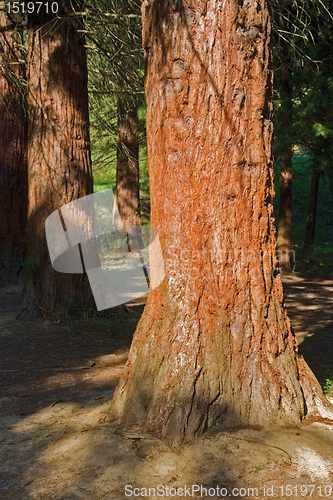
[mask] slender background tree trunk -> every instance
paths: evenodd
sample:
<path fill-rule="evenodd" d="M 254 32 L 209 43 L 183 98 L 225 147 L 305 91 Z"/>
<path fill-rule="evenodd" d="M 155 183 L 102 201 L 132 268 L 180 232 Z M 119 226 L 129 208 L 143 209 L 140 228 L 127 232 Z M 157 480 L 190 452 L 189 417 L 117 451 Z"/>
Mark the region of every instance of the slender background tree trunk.
<path fill-rule="evenodd" d="M 80 11 L 79 2 L 59 1 L 59 18 L 42 8 L 39 13 L 29 16 L 28 36 L 29 50 L 28 96 L 29 118 L 28 167 L 29 201 L 27 236 L 27 258 L 29 269 L 20 317 L 37 315 L 44 311 L 53 313 L 65 307 L 71 302 L 77 300 L 83 276 L 58 273 L 51 266 L 45 235 L 45 220 L 53 211 L 78 198 L 92 193 L 92 178 L 90 153 L 86 55 L 83 35 L 76 30 L 82 29 L 82 22 L 73 16 L 67 17 L 72 11 L 71 4 Z"/>
<path fill-rule="evenodd" d="M 139 186 L 139 145 L 137 108 L 133 105 L 128 110 L 128 105 L 119 97 L 117 111 L 118 116 L 117 161 L 116 185 L 115 196 L 122 221 L 125 227 L 140 225 L 140 209 Z"/>
<path fill-rule="evenodd" d="M 292 97 L 291 74 L 290 41 L 289 33 L 290 29 L 290 22 L 285 19 L 284 26 L 285 32 L 280 40 L 281 46 L 281 62 L 282 66 L 280 74 L 280 89 L 282 101 L 283 111 L 281 118 L 282 137 L 285 142 L 284 149 L 281 156 L 283 167 L 280 173 L 280 178 L 279 219 L 278 223 L 277 244 L 279 266 L 283 271 L 283 273 L 290 273 L 291 270 L 290 263 L 292 228 L 292 155 L 293 157 L 292 144 L 290 141 L 290 131 L 292 123 Z M 286 10 L 289 4 L 289 0 L 282 2 L 282 12 L 286 15 Z"/>
<path fill-rule="evenodd" d="M 326 172 L 328 177 L 330 188 L 330 190 L 333 198 L 333 165 L 330 165 L 332 166 L 326 168 Z"/>
<path fill-rule="evenodd" d="M 152 2 L 145 0 L 143 4 L 143 42 L 146 53 L 147 132 L 152 206 L 151 226 L 157 229 L 163 252 L 166 275 L 164 282 L 149 294 L 148 302 L 135 334 L 124 374 L 115 392 L 110 419 L 125 428 L 133 427 L 166 439 L 174 444 L 190 439 L 217 423 L 225 426 L 298 424 L 309 411 L 317 412 L 316 401 L 324 408 L 327 404 L 319 385 L 303 360 L 297 358 L 295 341 L 283 302 L 281 278 L 272 279 L 272 271 L 276 265 L 276 244 L 272 210 L 273 170 L 271 151 L 272 127 L 272 75 L 270 49 L 271 23 L 266 0 L 260 0 L 254 5 L 249 2 L 206 0 L 202 2 Z"/>
<path fill-rule="evenodd" d="M 291 265 L 290 261 L 291 249 L 292 221 L 292 149 L 291 148 L 283 154 L 284 168 L 282 172 L 280 172 L 280 187 L 279 210 L 278 232 L 277 237 L 277 245 L 279 265 L 283 272 L 288 274 L 291 270 Z"/>
<path fill-rule="evenodd" d="M 316 214 L 317 210 L 318 191 L 319 187 L 320 177 L 320 173 L 314 168 L 312 173 L 311 182 L 308 213 L 306 224 L 306 232 L 305 237 L 304 248 L 307 249 L 313 247 L 315 239 Z"/>
<path fill-rule="evenodd" d="M 22 264 L 24 260 L 24 238 L 27 216 L 27 160 L 26 156 L 27 134 L 27 125 L 25 109 L 26 97 L 23 83 L 25 78 L 25 65 L 19 47 L 22 41 L 19 33 L 6 32 L 0 35 L 0 193 L 0 286 L 12 282 L 17 282 L 22 272 Z M 11 24 L 5 13 L 0 12 L 0 27 Z"/>

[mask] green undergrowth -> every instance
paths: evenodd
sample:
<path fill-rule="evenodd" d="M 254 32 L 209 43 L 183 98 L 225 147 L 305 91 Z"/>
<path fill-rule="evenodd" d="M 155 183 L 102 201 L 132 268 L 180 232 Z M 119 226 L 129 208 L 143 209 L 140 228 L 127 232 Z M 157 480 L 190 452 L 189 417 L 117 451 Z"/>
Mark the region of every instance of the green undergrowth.
<path fill-rule="evenodd" d="M 111 182 L 106 182 L 95 185 L 94 183 L 94 193 L 103 191 L 111 188 L 113 191 L 114 192 L 116 185 L 115 181 Z"/>
<path fill-rule="evenodd" d="M 323 392 L 325 396 L 329 395 L 331 391 L 332 385 L 332 380 L 327 378 L 324 383 L 322 387 L 323 387 Z"/>

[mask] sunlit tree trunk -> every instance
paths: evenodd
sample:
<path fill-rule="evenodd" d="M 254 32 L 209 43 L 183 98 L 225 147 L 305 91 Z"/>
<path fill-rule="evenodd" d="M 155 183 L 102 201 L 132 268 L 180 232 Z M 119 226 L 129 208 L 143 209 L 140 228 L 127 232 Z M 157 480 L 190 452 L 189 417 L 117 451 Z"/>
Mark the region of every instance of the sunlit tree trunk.
<path fill-rule="evenodd" d="M 139 186 L 139 144 L 137 108 L 133 105 L 129 106 L 119 97 L 117 109 L 118 120 L 117 155 L 117 162 L 116 185 L 115 196 L 122 221 L 125 227 L 140 225 L 140 209 Z"/>
<path fill-rule="evenodd" d="M 24 238 L 27 216 L 27 165 L 26 156 L 27 124 L 24 106 L 26 100 L 24 83 L 25 75 L 25 65 L 19 48 L 22 41 L 19 33 L 8 32 L 0 33 L 0 194 L 0 285 L 4 285 L 10 282 L 17 282 L 22 274 L 22 264 L 24 260 Z M 9 26 L 11 22 L 4 13 L 0 12 L 0 27 Z"/>
<path fill-rule="evenodd" d="M 67 203 L 92 192 L 92 177 L 90 155 L 86 56 L 83 35 L 77 31 L 82 28 L 81 20 L 71 15 L 73 5 L 77 11 L 82 11 L 79 2 L 59 1 L 59 15 L 47 14 L 45 8 L 41 8 L 39 13 L 29 16 L 28 35 L 29 50 L 28 95 L 29 120 L 28 165 L 29 202 L 27 234 L 27 255 L 28 275 L 25 286 L 24 298 L 20 317 L 33 316 L 42 312 L 51 313 L 61 310 L 77 298 L 82 280 L 80 275 L 64 274 L 53 271 L 49 257 L 45 235 L 45 219 L 54 211 Z"/>
<path fill-rule="evenodd" d="M 312 173 L 311 182 L 309 202 L 308 213 L 306 223 L 306 231 L 305 235 L 304 248 L 307 249 L 313 247 L 315 239 L 316 214 L 317 210 L 318 191 L 319 187 L 320 177 L 320 173 L 314 168 Z"/>
<path fill-rule="evenodd" d="M 150 292 L 147 305 L 136 330 L 125 370 L 114 395 L 110 419 L 124 428 L 135 428 L 161 437 L 174 444 L 191 439 L 217 423 L 224 426 L 297 424 L 310 412 L 316 413 L 320 407 L 331 416 L 319 384 L 303 360 L 297 356 L 295 339 L 284 307 L 281 279 L 271 271 L 276 267 L 274 225 L 272 212 L 273 170 L 271 151 L 272 127 L 272 78 L 270 45 L 271 23 L 266 0 L 251 2 L 208 0 L 201 2 L 152 2 L 145 0 L 143 4 L 143 40 L 146 56 L 147 129 L 152 208 L 151 226 L 157 229 L 163 252 L 166 276 L 162 284 Z"/>

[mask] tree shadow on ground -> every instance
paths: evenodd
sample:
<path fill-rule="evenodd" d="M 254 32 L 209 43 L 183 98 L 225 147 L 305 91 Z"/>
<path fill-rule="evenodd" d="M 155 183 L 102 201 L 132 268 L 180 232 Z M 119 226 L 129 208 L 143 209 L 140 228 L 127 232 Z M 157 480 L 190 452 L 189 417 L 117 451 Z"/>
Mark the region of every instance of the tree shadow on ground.
<path fill-rule="evenodd" d="M 8 287 L 0 291 L 0 426 L 0 495 L 2 499 L 18 499 L 27 498 L 72 500 L 76 498 L 124 498 L 124 488 L 128 484 L 138 487 L 163 485 L 171 487 L 186 468 L 204 471 L 208 464 L 197 465 L 198 459 L 188 455 L 183 457 L 158 440 L 146 438 L 128 438 L 118 433 L 105 420 L 109 412 L 112 395 L 126 361 L 131 340 L 138 319 L 128 318 L 127 325 L 123 322 L 116 331 L 73 332 L 64 325 L 56 325 L 42 318 L 24 322 L 15 319 L 21 298 L 17 287 Z M 234 476 L 224 471 L 224 461 L 219 466 L 219 480 L 229 484 L 234 480 Z M 131 307 L 143 310 L 143 304 Z"/>
<path fill-rule="evenodd" d="M 318 379 L 321 384 L 328 378 L 333 379 L 333 275 L 313 274 L 294 273 L 284 278 L 283 283 L 288 314 L 291 319 L 292 324 L 299 347 L 299 351 L 304 357 L 306 361 Z"/>
<path fill-rule="evenodd" d="M 321 384 L 327 379 L 333 380 L 333 322 L 322 328 L 323 329 L 316 330 L 306 335 L 302 343 L 299 347 L 299 351 L 304 357 L 307 363 L 310 367 Z"/>
<path fill-rule="evenodd" d="M 78 498 L 109 499 L 116 500 L 125 498 L 125 485 L 141 488 L 162 486 L 169 489 L 195 485 L 208 489 L 219 487 L 228 489 L 227 499 L 233 488 L 244 488 L 242 498 L 264 498 L 263 485 L 274 486 L 275 496 L 280 496 L 280 487 L 287 484 L 329 484 L 332 478 L 331 473 L 333 442 L 330 426 L 301 426 L 293 429 L 213 429 L 195 442 L 180 449 L 170 449 L 157 439 L 120 434 L 106 421 L 112 397 L 125 363 L 137 319 L 129 317 L 117 325 L 118 319 L 115 315 L 113 329 L 109 331 L 73 331 L 65 325 L 56 325 L 43 319 L 24 322 L 15 319 L 20 300 L 16 287 L 0 290 L 0 499 L 42 499 L 72 500 Z M 311 354 L 313 343 L 317 342 L 323 353 L 328 352 L 330 337 L 317 333 L 305 338 L 301 347 Z M 247 488 L 258 488 L 258 495 L 253 496 Z M 196 490 L 192 498 L 202 498 L 201 491 Z M 322 316 L 321 310 L 317 308 L 317 315 Z M 224 498 L 219 495 L 208 498 Z M 137 306 L 142 311 L 144 304 Z"/>

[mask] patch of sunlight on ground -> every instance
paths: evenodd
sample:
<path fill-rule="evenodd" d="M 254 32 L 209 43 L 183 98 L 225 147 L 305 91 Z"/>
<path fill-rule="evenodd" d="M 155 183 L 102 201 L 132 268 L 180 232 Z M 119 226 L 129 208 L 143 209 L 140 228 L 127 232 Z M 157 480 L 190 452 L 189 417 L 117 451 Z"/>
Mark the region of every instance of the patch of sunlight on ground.
<path fill-rule="evenodd" d="M 313 305 L 298 305 L 298 310 L 301 311 L 307 311 L 311 310 L 316 311 L 318 310 L 318 306 L 315 304 Z"/>
<path fill-rule="evenodd" d="M 319 479 L 329 479 L 329 469 L 331 464 L 325 460 L 317 453 L 309 447 L 301 448 L 296 450 L 296 454 L 295 461 L 297 460 L 300 471 L 303 472 L 308 473 L 311 477 Z"/>
<path fill-rule="evenodd" d="M 94 367 L 83 366 L 79 367 L 68 368 L 68 370 L 63 370 L 62 373 L 58 372 L 44 380 L 42 386 L 47 389 L 77 385 L 81 382 L 87 383 L 100 384 L 102 383 L 109 384 L 119 379 L 124 369 L 124 365 L 129 354 L 127 353 L 118 355 L 112 354 L 94 358 L 95 367 L 98 367 L 98 371 L 94 370 Z"/>
<path fill-rule="evenodd" d="M 332 478 L 331 471 L 333 457 L 332 450 L 331 426 L 323 425 L 295 429 L 257 430 L 246 429 L 216 434 L 212 433 L 181 449 L 171 450 L 158 439 L 144 438 L 128 439 L 116 433 L 110 424 L 100 424 L 100 415 L 110 410 L 110 402 L 100 403 L 91 398 L 83 408 L 80 404 L 68 403 L 46 408 L 26 417 L 11 427 L 11 432 L 26 443 L 25 453 L 29 452 L 32 458 L 21 476 L 29 499 L 56 498 L 60 500 L 90 499 L 123 500 L 126 486 L 154 488 L 160 485 L 176 488 L 194 484 L 216 486 L 261 487 L 264 482 L 280 484 L 281 478 L 286 485 L 299 480 L 302 473 L 302 482 L 312 479 L 327 483 Z M 39 444 L 35 446 L 37 436 L 41 436 Z"/>

